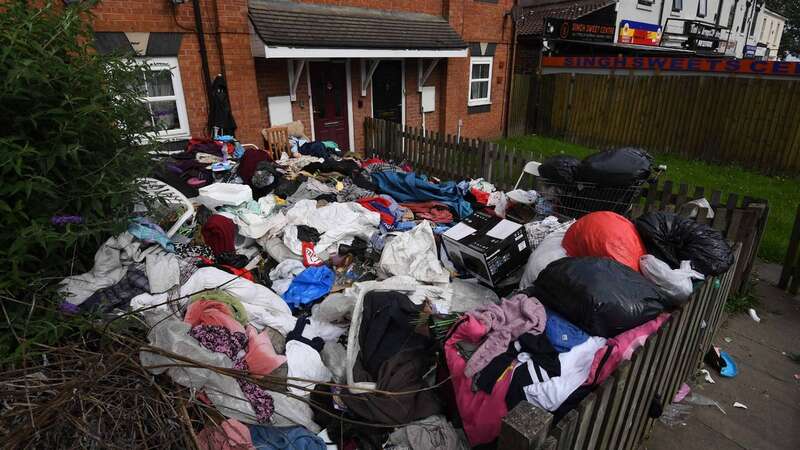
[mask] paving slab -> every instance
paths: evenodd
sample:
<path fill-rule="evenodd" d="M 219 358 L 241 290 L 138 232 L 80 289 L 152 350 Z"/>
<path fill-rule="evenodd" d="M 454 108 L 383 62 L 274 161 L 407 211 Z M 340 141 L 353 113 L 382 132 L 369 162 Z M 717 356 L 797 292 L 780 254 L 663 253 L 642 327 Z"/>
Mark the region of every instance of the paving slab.
<path fill-rule="evenodd" d="M 728 317 L 715 335 L 714 344 L 730 354 L 739 367 L 739 375 L 731 379 L 723 378 L 712 370 L 713 385 L 698 380 L 692 391 L 720 402 L 727 415 L 713 407 L 693 406 L 691 413 L 684 423 L 670 427 L 657 421 L 649 438 L 643 442 L 642 448 L 652 450 L 679 449 L 683 450 L 706 449 L 800 449 L 800 382 L 794 376 L 800 373 L 800 365 L 787 356 L 791 353 L 800 353 L 800 298 L 790 296 L 775 287 L 777 267 L 759 263 L 755 269 L 762 277 L 754 287 L 761 304 L 756 308 L 762 322 L 756 323 L 746 314 Z M 748 409 L 733 408 L 733 403 L 737 401 L 747 405 Z"/>

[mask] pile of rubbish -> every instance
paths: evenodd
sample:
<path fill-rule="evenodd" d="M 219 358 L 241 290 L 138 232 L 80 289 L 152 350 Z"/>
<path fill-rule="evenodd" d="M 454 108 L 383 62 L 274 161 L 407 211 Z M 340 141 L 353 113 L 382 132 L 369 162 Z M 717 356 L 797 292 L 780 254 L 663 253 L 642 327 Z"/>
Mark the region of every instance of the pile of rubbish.
<path fill-rule="evenodd" d="M 633 222 L 613 212 L 597 211 L 575 220 L 557 216 L 545 196 L 530 190 L 500 191 L 484 179 L 444 181 L 422 175 L 403 162 L 345 157 L 333 143 L 297 142 L 292 152 L 272 161 L 266 152 L 229 142 L 192 141 L 185 151 L 163 160 L 160 179 L 190 198 L 195 213 L 184 223 L 175 223 L 181 213 L 141 214 L 124 233 L 109 238 L 97 251 L 92 271 L 63 279 L 64 313 L 90 315 L 104 321 L 134 315 L 147 324 L 147 344 L 139 353 L 140 364 L 160 383 L 171 382 L 191 390 L 193 402 L 216 410 L 225 420 L 194 430 L 200 448 L 362 448 L 460 449 L 495 442 L 504 416 L 520 402 L 528 401 L 561 417 L 605 379 L 688 298 L 705 277 L 724 273 L 734 260 L 729 246 L 716 230 L 670 213 L 650 213 Z"/>

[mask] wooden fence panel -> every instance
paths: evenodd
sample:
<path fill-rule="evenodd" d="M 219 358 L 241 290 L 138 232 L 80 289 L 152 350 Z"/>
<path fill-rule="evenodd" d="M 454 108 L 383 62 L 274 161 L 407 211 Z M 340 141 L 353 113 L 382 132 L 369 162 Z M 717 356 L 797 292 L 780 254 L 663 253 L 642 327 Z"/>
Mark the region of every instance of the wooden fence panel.
<path fill-rule="evenodd" d="M 800 167 L 800 127 L 795 126 L 800 118 L 800 108 L 796 107 L 800 94 L 800 81 L 775 79 L 727 78 L 697 76 L 555 74 L 531 78 L 530 89 L 539 89 L 537 105 L 530 105 L 528 114 L 536 117 L 536 129 L 538 133 L 564 138 L 573 142 L 599 148 L 633 146 L 716 162 L 737 163 L 757 168 L 766 173 L 795 173 Z M 516 127 L 521 121 L 514 117 Z"/>

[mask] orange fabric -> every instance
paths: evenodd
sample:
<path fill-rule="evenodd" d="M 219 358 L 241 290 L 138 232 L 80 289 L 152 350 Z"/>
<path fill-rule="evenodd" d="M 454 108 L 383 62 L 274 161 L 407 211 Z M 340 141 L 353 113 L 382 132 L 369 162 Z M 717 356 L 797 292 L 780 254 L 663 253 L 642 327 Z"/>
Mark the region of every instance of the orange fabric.
<path fill-rule="evenodd" d="M 244 358 L 247 364 L 250 373 L 257 375 L 267 375 L 273 371 L 287 360 L 286 356 L 277 354 L 266 332 L 258 333 L 254 327 L 247 326 L 248 347 L 247 352 Z"/>
<path fill-rule="evenodd" d="M 184 321 L 194 327 L 200 325 L 204 325 L 221 326 L 233 332 L 238 332 L 245 333 L 245 329 L 243 325 L 233 318 L 233 314 L 229 305 L 219 302 L 208 300 L 199 300 L 190 304 L 184 317 Z"/>
<path fill-rule="evenodd" d="M 621 215 L 608 211 L 600 211 L 591 213 L 577 220 L 568 230 L 563 240 L 562 244 L 568 255 L 574 257 L 589 256 L 610 258 L 639 272 L 639 258 L 647 253 L 644 245 L 633 223 Z"/>

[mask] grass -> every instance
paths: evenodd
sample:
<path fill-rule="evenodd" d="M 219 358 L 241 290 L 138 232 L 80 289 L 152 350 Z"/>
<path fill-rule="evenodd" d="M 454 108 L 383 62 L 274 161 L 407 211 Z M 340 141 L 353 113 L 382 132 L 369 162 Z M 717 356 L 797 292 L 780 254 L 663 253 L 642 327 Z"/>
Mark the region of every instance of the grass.
<path fill-rule="evenodd" d="M 735 166 L 718 165 L 699 161 L 694 161 L 668 154 L 653 154 L 657 164 L 665 164 L 669 168 L 662 178 L 697 186 L 703 186 L 707 193 L 713 190 L 767 199 L 770 205 L 770 215 L 768 219 L 765 235 L 761 244 L 759 256 L 763 259 L 773 262 L 781 263 L 785 255 L 800 198 L 800 179 L 767 176 Z M 567 154 L 581 158 L 597 151 L 586 147 L 569 143 L 555 139 L 538 136 L 524 136 L 500 140 L 499 143 L 532 153 L 532 158 L 539 161 L 552 155 Z"/>

